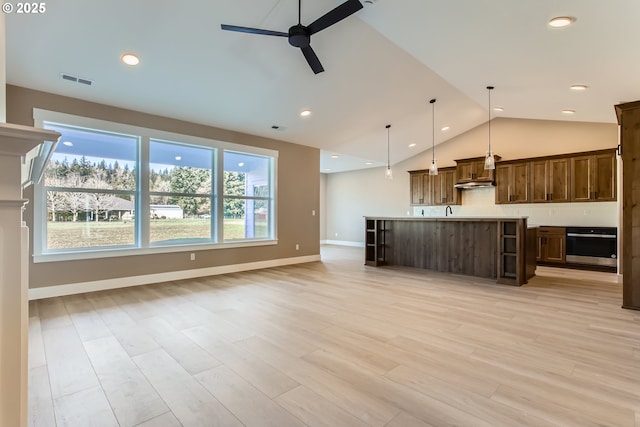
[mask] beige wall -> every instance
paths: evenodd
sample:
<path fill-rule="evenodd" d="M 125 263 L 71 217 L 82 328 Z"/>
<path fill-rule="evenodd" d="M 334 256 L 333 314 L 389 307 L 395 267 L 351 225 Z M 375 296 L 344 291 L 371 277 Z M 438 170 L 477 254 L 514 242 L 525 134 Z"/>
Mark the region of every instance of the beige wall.
<path fill-rule="evenodd" d="M 169 253 L 73 261 L 65 261 L 30 264 L 30 288 L 69 284 L 186 270 L 315 255 L 319 255 L 319 215 L 312 216 L 312 210 L 320 211 L 320 201 L 319 149 L 285 142 L 118 108 L 8 85 L 7 90 L 7 119 L 13 123 L 33 126 L 33 109 L 37 108 L 132 125 L 275 150 L 279 151 L 277 185 L 277 221 L 278 245 L 268 246 L 207 250 L 197 251 L 196 261 L 189 261 L 189 252 Z M 27 207 L 25 217 L 29 226 L 33 227 L 33 207 Z M 25 196 L 32 200 L 31 188 Z M 300 250 L 295 249 L 296 244 L 300 244 Z"/>
<path fill-rule="evenodd" d="M 380 168 L 327 175 L 326 203 L 326 233 L 322 239 L 350 242 L 362 242 L 364 235 L 363 216 L 392 216 L 421 215 L 424 208 L 425 216 L 444 216 L 444 207 L 410 207 L 408 170 L 426 169 L 431 161 L 431 150 L 427 150 L 398 164 L 393 165 L 394 178 L 391 182 L 384 179 L 384 169 Z M 618 143 L 617 124 L 589 123 L 498 118 L 491 121 L 492 149 L 505 160 L 587 151 L 616 147 Z M 530 222 L 542 225 L 589 225 L 614 226 L 618 224 L 617 204 L 613 202 L 603 203 L 568 203 L 548 205 L 494 205 L 494 189 L 462 191 L 463 206 L 454 207 L 454 214 L 459 216 L 480 215 L 521 215 L 530 217 Z M 455 160 L 459 159 L 484 156 L 488 145 L 487 123 L 434 147 L 439 167 L 455 166 Z"/>

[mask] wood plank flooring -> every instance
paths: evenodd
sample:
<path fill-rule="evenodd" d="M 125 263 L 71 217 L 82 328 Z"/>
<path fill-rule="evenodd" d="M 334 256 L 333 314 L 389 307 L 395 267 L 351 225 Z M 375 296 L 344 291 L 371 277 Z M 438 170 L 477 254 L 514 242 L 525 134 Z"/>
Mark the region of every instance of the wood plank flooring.
<path fill-rule="evenodd" d="M 363 249 L 325 246 L 321 262 L 34 301 L 30 303 L 29 426 L 145 426 L 350 426 L 408 427 L 417 426 L 603 426 L 640 427 L 640 312 L 621 309 L 622 291 L 615 275 L 539 267 L 537 276 L 521 288 L 498 285 L 488 280 L 408 269 L 364 267 Z"/>

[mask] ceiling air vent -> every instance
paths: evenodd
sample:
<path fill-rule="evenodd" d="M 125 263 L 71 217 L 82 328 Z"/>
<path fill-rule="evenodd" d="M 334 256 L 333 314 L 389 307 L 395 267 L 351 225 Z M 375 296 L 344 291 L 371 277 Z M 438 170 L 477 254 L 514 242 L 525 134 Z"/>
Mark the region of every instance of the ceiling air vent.
<path fill-rule="evenodd" d="M 61 78 L 68 81 L 77 83 L 89 86 L 92 86 L 93 82 L 92 80 L 87 79 L 79 77 L 66 73 L 61 73 Z"/>

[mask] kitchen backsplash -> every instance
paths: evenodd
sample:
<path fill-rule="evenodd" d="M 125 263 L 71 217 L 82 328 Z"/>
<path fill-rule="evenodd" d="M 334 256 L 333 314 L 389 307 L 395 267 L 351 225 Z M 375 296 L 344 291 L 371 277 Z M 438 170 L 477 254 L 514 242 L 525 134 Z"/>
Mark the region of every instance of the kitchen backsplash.
<path fill-rule="evenodd" d="M 452 206 L 453 216 L 528 216 L 528 224 L 533 225 L 566 226 L 597 226 L 618 227 L 619 221 L 617 202 L 550 203 L 528 204 L 513 204 L 495 205 L 495 187 L 488 187 L 461 191 L 462 205 Z M 438 217 L 445 216 L 445 206 L 415 206 L 413 210 L 413 216 L 421 216 L 424 210 L 424 217 Z"/>

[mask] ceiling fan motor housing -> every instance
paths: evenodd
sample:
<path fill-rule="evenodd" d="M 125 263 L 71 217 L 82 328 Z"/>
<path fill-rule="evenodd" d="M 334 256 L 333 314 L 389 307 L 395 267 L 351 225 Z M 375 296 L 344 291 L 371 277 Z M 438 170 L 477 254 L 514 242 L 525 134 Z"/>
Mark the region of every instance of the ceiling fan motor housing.
<path fill-rule="evenodd" d="M 291 46 L 302 48 L 310 46 L 310 37 L 309 30 L 304 25 L 298 24 L 291 27 L 289 31 L 288 41 Z"/>

